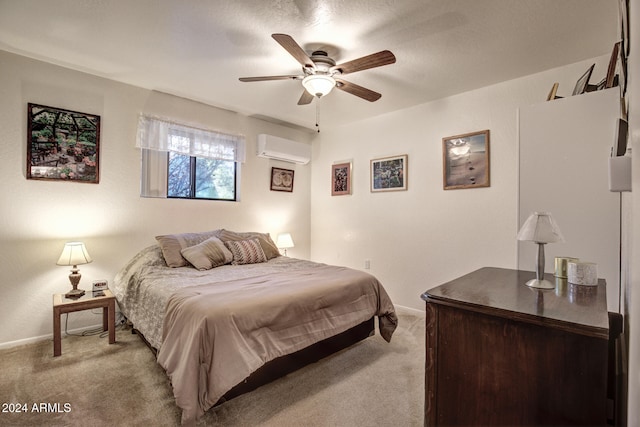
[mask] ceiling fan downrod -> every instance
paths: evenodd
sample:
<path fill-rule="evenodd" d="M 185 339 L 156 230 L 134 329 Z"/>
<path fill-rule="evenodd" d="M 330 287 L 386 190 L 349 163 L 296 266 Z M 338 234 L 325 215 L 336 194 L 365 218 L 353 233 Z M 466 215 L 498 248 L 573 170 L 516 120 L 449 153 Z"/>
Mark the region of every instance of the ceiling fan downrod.
<path fill-rule="evenodd" d="M 318 97 L 318 101 L 316 103 L 316 122 L 315 126 L 316 126 L 317 133 L 320 133 L 320 123 L 319 125 L 320 119 L 320 97 Z"/>

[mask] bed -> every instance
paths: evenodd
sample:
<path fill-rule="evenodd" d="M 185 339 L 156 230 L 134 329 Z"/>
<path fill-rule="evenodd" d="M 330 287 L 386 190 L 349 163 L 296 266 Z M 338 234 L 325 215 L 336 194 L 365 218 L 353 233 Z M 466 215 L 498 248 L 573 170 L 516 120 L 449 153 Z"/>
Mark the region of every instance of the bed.
<path fill-rule="evenodd" d="M 382 337 L 389 342 L 397 324 L 394 307 L 382 284 L 373 276 L 362 271 L 281 256 L 268 234 L 251 232 L 241 233 L 225 230 L 215 230 L 210 232 L 157 236 L 158 244 L 145 248 L 133 257 L 115 277 L 113 289 L 121 311 L 157 353 L 157 360 L 169 377 L 177 404 L 182 410 L 182 425 L 194 424 L 207 410 L 225 400 L 361 340 L 374 333 L 374 317 Z"/>

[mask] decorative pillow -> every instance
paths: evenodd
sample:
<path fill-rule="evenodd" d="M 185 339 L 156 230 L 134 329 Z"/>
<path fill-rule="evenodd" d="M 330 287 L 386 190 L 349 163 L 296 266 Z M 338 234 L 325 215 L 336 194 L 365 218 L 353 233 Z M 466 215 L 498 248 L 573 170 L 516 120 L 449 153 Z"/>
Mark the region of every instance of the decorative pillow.
<path fill-rule="evenodd" d="M 281 255 L 280 254 L 279 250 L 268 233 L 250 232 L 236 232 L 223 229 L 219 231 L 218 237 L 225 242 L 252 239 L 258 239 L 261 247 L 267 259 L 271 259 Z"/>
<path fill-rule="evenodd" d="M 180 267 L 189 265 L 188 261 L 181 255 L 181 250 L 188 247 L 196 245 L 206 240 L 211 237 L 217 236 L 220 230 L 215 230 L 213 231 L 194 233 L 188 233 L 156 236 L 156 239 L 162 250 L 165 261 L 169 267 Z"/>
<path fill-rule="evenodd" d="M 198 270 L 206 270 L 226 264 L 230 263 L 233 259 L 233 255 L 227 248 L 221 240 L 216 237 L 212 237 L 199 244 L 185 248 L 181 250 L 181 255 Z"/>
<path fill-rule="evenodd" d="M 225 244 L 233 255 L 233 259 L 232 264 L 236 265 L 258 263 L 266 262 L 267 260 L 266 256 L 257 238 L 253 239 L 228 241 Z"/>

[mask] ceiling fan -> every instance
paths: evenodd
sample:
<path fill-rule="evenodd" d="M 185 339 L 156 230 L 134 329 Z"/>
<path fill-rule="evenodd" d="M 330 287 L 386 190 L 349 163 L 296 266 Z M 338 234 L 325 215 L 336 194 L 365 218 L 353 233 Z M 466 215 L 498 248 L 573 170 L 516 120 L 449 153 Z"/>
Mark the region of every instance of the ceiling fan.
<path fill-rule="evenodd" d="M 392 52 L 385 50 L 350 61 L 338 64 L 323 50 L 316 50 L 309 56 L 290 35 L 283 34 L 271 34 L 273 38 L 302 65 L 303 75 L 293 75 L 250 77 L 243 77 L 238 80 L 245 82 L 250 82 L 274 80 L 301 80 L 304 90 L 297 105 L 305 105 L 311 103 L 314 97 L 320 98 L 327 95 L 334 87 L 371 102 L 378 100 L 381 94 L 342 79 L 342 75 L 395 63 L 396 59 Z"/>

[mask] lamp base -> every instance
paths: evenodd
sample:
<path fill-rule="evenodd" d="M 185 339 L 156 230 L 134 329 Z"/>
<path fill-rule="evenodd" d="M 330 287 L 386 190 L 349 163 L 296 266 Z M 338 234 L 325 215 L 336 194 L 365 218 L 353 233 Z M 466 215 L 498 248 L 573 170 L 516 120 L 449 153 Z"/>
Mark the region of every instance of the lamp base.
<path fill-rule="evenodd" d="M 64 295 L 67 298 L 78 298 L 84 295 L 85 291 L 77 288 L 81 278 L 81 275 L 76 265 L 74 265 L 70 275 L 69 274 L 69 279 L 73 289 Z"/>
<path fill-rule="evenodd" d="M 534 279 L 532 279 L 528 281 L 527 280 L 526 285 L 533 288 L 546 289 L 555 289 L 555 285 L 552 283 L 546 280 Z"/>
<path fill-rule="evenodd" d="M 64 297 L 73 299 L 74 298 L 78 298 L 84 295 L 85 293 L 85 291 L 81 289 L 77 289 L 77 288 L 71 290 L 64 295 L 66 296 Z"/>

